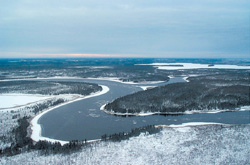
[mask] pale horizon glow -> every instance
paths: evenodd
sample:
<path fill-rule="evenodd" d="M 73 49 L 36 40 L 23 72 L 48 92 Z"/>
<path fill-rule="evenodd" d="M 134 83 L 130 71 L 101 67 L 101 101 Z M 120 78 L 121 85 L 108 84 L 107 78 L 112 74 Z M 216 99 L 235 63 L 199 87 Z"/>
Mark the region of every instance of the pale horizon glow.
<path fill-rule="evenodd" d="M 118 57 L 116 58 L 123 57 L 144 57 L 140 55 L 135 55 L 125 54 L 127 55 L 121 54 L 93 54 L 75 53 L 33 53 L 29 54 L 11 53 L 5 53 L 5 57 L 4 55 L 0 57 L 1 58 L 88 58 L 86 57 L 93 58 L 98 58 L 98 57 L 103 58 L 107 58 Z"/>
<path fill-rule="evenodd" d="M 244 54 L 230 54 L 229 52 L 228 56 L 224 56 L 223 54 L 219 53 L 197 52 L 192 52 L 194 53 L 186 52 L 178 52 L 166 53 L 163 57 L 162 55 L 158 55 L 146 56 L 142 54 L 105 54 L 77 53 L 24 53 L 10 52 L 6 53 L 0 52 L 0 59 L 22 58 L 216 58 L 246 58 L 246 59 L 250 58 L 249 56 L 244 56 Z"/>

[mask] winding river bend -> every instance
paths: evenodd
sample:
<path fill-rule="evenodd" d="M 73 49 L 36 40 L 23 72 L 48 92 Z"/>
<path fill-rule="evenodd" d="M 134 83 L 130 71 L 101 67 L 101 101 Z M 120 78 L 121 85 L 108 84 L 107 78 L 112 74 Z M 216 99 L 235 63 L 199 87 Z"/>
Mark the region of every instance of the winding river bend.
<path fill-rule="evenodd" d="M 190 122 L 212 122 L 230 124 L 248 124 L 250 120 L 249 117 L 249 111 L 242 111 L 218 113 L 202 113 L 166 116 L 159 115 L 126 117 L 110 115 L 100 110 L 100 107 L 104 104 L 110 102 L 116 98 L 142 90 L 139 86 L 150 86 L 153 84 L 125 84 L 123 83 L 105 80 L 89 79 L 50 79 L 50 82 L 54 80 L 59 81 L 88 82 L 108 86 L 110 91 L 102 95 L 86 99 L 73 102 L 57 108 L 43 115 L 38 122 L 42 127 L 42 136 L 54 139 L 66 141 L 75 140 L 82 140 L 86 139 L 89 140 L 100 139 L 102 135 L 107 134 L 107 135 L 122 132 L 129 132 L 132 128 L 136 128 L 148 125 L 163 125 L 178 124 Z M 154 86 L 159 86 L 179 82 L 187 82 L 181 77 L 174 77 L 176 78 L 171 78 L 169 82 L 154 84 Z"/>

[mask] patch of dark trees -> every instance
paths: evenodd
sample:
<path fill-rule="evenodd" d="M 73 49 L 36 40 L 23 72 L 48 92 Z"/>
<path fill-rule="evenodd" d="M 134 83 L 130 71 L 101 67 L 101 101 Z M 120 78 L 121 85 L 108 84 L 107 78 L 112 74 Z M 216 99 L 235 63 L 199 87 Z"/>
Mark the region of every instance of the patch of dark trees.
<path fill-rule="evenodd" d="M 26 78 L 34 77 L 32 78 L 41 77 L 51 77 L 58 76 L 81 77 L 120 77 L 122 81 L 131 81 L 135 82 L 150 81 L 168 81 L 168 75 L 166 72 L 158 70 L 152 66 L 136 65 L 134 64 L 140 64 L 151 63 L 155 62 L 155 59 L 134 59 L 96 59 L 82 60 L 84 59 L 76 60 L 56 60 L 56 61 L 49 59 L 46 61 L 28 61 L 19 61 L 15 63 L 7 60 L 0 60 L 0 71 L 4 71 L 8 70 L 8 73 L 4 73 L 0 75 L 0 79 L 9 79 L 17 77 L 23 78 L 28 77 Z M 98 68 L 98 66 L 109 66 L 105 68 Z"/>
<path fill-rule="evenodd" d="M 100 69 L 94 70 L 84 73 L 84 77 L 119 77 L 121 81 L 126 82 L 136 82 L 155 81 L 168 81 L 169 79 L 168 75 L 170 75 L 166 72 L 161 70 L 158 70 L 152 66 L 142 65 L 134 65 L 126 64 L 126 62 L 122 63 L 124 64 L 112 66 L 112 69 Z M 76 71 L 78 77 L 79 75 L 79 77 L 83 76 L 80 72 Z"/>
<path fill-rule="evenodd" d="M 27 117 L 23 117 L 18 120 L 18 126 L 12 130 L 12 132 L 14 136 L 14 140 L 11 145 L 10 147 L 6 147 L 5 149 L 0 149 L 0 157 L 3 156 L 11 156 L 22 153 L 22 152 L 33 151 L 39 151 L 40 154 L 48 155 L 49 154 L 67 154 L 79 151 L 82 147 L 86 147 L 90 146 L 86 139 L 82 140 L 73 140 L 66 144 L 62 145 L 58 142 L 53 143 L 48 141 L 42 141 L 34 142 L 31 138 L 27 136 L 27 131 L 29 124 L 28 120 L 30 119 Z M 110 135 L 103 135 L 101 139 L 104 141 L 108 140 L 113 141 L 119 141 L 128 139 L 131 137 L 137 136 L 141 134 L 142 133 L 146 133 L 151 134 L 158 133 L 161 129 L 151 125 L 143 127 L 132 129 L 130 132 L 126 133 L 123 132 Z"/>
<path fill-rule="evenodd" d="M 58 100 L 53 101 L 55 100 L 49 100 L 45 103 L 40 103 L 33 106 L 32 107 L 34 113 L 36 114 L 41 111 L 50 107 L 52 107 L 60 104 L 64 102 L 66 102 L 62 99 L 56 99 Z"/>
<path fill-rule="evenodd" d="M 68 144 L 62 145 L 59 142 L 53 143 L 46 141 L 42 141 L 34 142 L 31 138 L 27 136 L 27 130 L 29 125 L 28 118 L 29 117 L 23 117 L 18 120 L 18 126 L 12 130 L 12 132 L 14 136 L 14 140 L 11 145 L 10 147 L 6 147 L 6 148 L 2 150 L 0 148 L 0 157 L 1 155 L 12 156 L 18 154 L 22 152 L 36 150 L 40 151 L 41 154 L 66 154 L 74 152 L 79 150 L 83 146 L 87 145 L 87 143 L 86 139 L 82 141 L 74 140 L 70 141 Z"/>
<path fill-rule="evenodd" d="M 49 95 L 70 94 L 75 94 L 88 95 L 94 92 L 96 92 L 102 90 L 102 87 L 97 85 L 97 84 L 81 82 L 70 82 L 50 81 L 28 81 L 24 80 L 22 81 L 13 81 L 3 82 L 5 81 L 0 82 L 0 85 L 1 93 L 4 93 L 19 92 L 30 94 L 38 94 Z"/>
<path fill-rule="evenodd" d="M 249 105 L 249 89 L 250 85 L 249 82 L 248 77 L 242 77 L 235 75 L 218 75 L 216 76 L 210 76 L 198 77 L 190 78 L 190 83 L 177 83 L 159 87 L 139 92 L 119 98 L 110 103 L 108 103 L 105 107 L 106 110 L 111 111 L 122 113 L 132 113 L 147 112 L 170 113 L 181 113 L 185 111 L 198 110 L 211 110 L 215 109 L 224 110 L 234 110 L 242 106 Z"/>
<path fill-rule="evenodd" d="M 12 132 L 14 136 L 14 142 L 12 142 L 11 146 L 6 148 L 2 150 L 0 150 L 1 155 L 7 155 L 9 156 L 21 153 L 22 151 L 27 150 L 28 146 L 34 145 L 33 144 L 32 140 L 28 137 L 27 136 L 27 129 L 29 125 L 28 119 L 27 117 L 23 117 L 23 118 L 18 119 L 18 126 L 12 130 Z"/>
<path fill-rule="evenodd" d="M 133 129 L 129 132 L 128 133 L 122 132 L 109 135 L 105 134 L 100 138 L 104 141 L 108 140 L 113 141 L 118 141 L 118 142 L 120 141 L 130 139 L 128 138 L 138 136 L 142 133 L 154 134 L 160 132 L 161 128 L 158 128 L 153 125 L 150 125 L 146 126 L 138 128 Z"/>
<path fill-rule="evenodd" d="M 212 72 L 217 70 L 215 69 L 209 69 L 181 70 L 175 71 L 167 70 L 159 70 L 154 67 L 150 65 L 135 65 L 138 64 L 163 63 L 192 63 L 209 64 L 210 66 L 218 64 L 246 65 L 250 66 L 250 59 L 204 59 L 194 58 L 190 59 L 158 58 L 128 58 L 124 59 L 122 58 L 112 59 L 108 58 L 109 59 L 59 59 L 34 60 L 24 59 L 15 59 L 13 63 L 13 59 L 0 59 L 0 72 L 3 72 L 0 75 L 0 80 L 6 79 L 25 78 L 31 78 L 42 77 L 44 78 L 58 76 L 83 77 L 120 77 L 124 81 L 132 81 L 136 82 L 147 81 L 168 81 L 168 75 L 198 74 L 205 74 L 208 72 Z M 98 68 L 98 66 L 110 66 L 105 68 Z M 174 64 L 173 64 L 175 66 L 179 66 Z"/>

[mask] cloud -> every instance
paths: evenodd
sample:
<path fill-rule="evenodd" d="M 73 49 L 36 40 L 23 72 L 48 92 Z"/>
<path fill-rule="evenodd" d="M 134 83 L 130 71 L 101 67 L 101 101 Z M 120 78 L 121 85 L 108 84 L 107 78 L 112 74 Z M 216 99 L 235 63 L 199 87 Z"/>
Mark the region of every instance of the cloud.
<path fill-rule="evenodd" d="M 119 58 L 125 57 L 129 57 L 133 58 L 138 57 L 144 57 L 143 55 L 129 54 L 93 54 L 75 53 L 29 53 L 11 52 L 0 52 L 0 56 L 3 58 L 58 58 L 56 57 L 61 58 L 98 58 L 98 57 L 102 58 L 106 58 L 121 57 Z"/>
<path fill-rule="evenodd" d="M 249 11 L 250 2 L 247 0 L 220 0 L 222 1 L 208 0 L 201 1 L 195 0 L 186 1 L 184 0 L 168 1 L 160 0 L 130 0 L 126 1 L 116 0 L 84 1 L 76 0 L 69 1 L 63 0 L 56 0 L 52 1 L 44 0 L 25 0 L 17 1 L 12 0 L 8 1 L 0 1 L 0 52 L 38 53 L 63 53 L 102 54 L 143 54 L 148 57 L 153 57 L 156 53 L 163 57 L 172 52 L 178 52 L 182 53 L 187 52 L 207 52 L 223 54 L 242 54 L 249 55 L 250 33 L 249 35 L 250 21 Z M 190 53 L 186 53 L 188 57 Z"/>

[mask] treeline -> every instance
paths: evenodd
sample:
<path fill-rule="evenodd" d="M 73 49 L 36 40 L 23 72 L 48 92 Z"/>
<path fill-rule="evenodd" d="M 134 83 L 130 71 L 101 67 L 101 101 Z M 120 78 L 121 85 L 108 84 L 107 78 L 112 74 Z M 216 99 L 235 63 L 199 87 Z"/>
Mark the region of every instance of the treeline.
<path fill-rule="evenodd" d="M 29 146 L 30 151 L 31 149 L 35 150 L 39 150 L 41 154 L 46 154 L 44 155 L 51 154 L 68 154 L 74 152 L 79 151 L 82 147 L 83 146 L 87 145 L 87 143 L 88 142 L 84 141 L 73 140 L 68 143 L 63 145 L 62 145 L 58 142 L 53 143 L 48 141 L 39 141 L 31 146 Z"/>
<path fill-rule="evenodd" d="M 73 140 L 68 143 L 64 145 L 62 145 L 58 142 L 53 143 L 48 141 L 42 141 L 34 142 L 31 138 L 27 136 L 27 131 L 29 124 L 28 120 L 30 119 L 28 117 L 24 117 L 18 120 L 18 126 L 12 130 L 13 136 L 14 136 L 14 140 L 11 145 L 10 147 L 6 147 L 5 149 L 0 149 L 0 157 L 5 155 L 6 156 L 12 156 L 18 154 L 22 152 L 31 151 L 38 151 L 42 154 L 67 154 L 78 151 L 84 147 L 85 147 L 89 146 L 87 140 L 88 139 L 80 140 Z M 126 133 L 123 132 L 110 135 L 106 135 L 106 134 L 101 137 L 102 141 L 110 140 L 111 141 L 119 141 L 128 139 L 131 137 L 137 136 L 141 134 L 142 133 L 146 133 L 151 134 L 158 133 L 161 129 L 162 128 L 157 128 L 153 125 L 149 125 L 144 127 L 132 129 L 130 132 Z"/>
<path fill-rule="evenodd" d="M 195 110 L 209 110 L 218 109 L 222 110 L 227 109 L 233 110 L 241 106 L 249 105 L 249 84 L 250 83 L 246 84 L 247 79 L 243 79 L 242 82 L 238 79 L 237 81 L 232 79 L 227 81 L 218 78 L 210 77 L 210 79 L 202 80 L 202 78 L 192 78 L 190 83 L 177 83 L 142 91 L 129 95 L 116 99 L 112 103 L 108 103 L 105 107 L 106 110 L 111 111 L 122 113 L 133 113 L 148 112 L 171 113 L 178 113 L 186 111 Z"/>
<path fill-rule="evenodd" d="M 29 147 L 29 146 L 33 145 L 32 138 L 31 140 L 28 136 L 27 138 L 27 129 L 29 125 L 28 118 L 29 117 L 25 117 L 18 119 L 18 126 L 12 130 L 12 131 L 14 138 L 13 137 L 14 141 L 11 144 L 11 146 L 6 148 L 2 150 L 0 150 L 1 155 L 4 154 L 9 156 L 21 153 L 23 151 L 28 149 Z"/>
<path fill-rule="evenodd" d="M 62 145 L 60 143 L 56 142 L 57 143 L 53 143 L 46 141 L 42 141 L 34 142 L 31 138 L 27 136 L 27 130 L 29 125 L 28 118 L 29 117 L 23 117 L 18 120 L 18 126 L 12 130 L 13 136 L 14 136 L 13 141 L 10 147 L 7 147 L 3 149 L 0 149 L 0 155 L 3 155 L 10 156 L 18 154 L 22 152 L 34 150 L 38 150 L 43 154 L 49 154 L 54 153 L 54 154 L 58 153 L 65 154 L 72 152 L 77 151 L 83 146 L 87 144 L 87 143 L 86 139 L 82 141 L 74 140 L 70 141 L 68 144 Z"/>
<path fill-rule="evenodd" d="M 116 141 L 120 141 L 128 139 L 131 137 L 134 137 L 140 135 L 142 133 L 154 134 L 160 132 L 161 128 L 157 128 L 153 125 L 148 125 L 148 126 L 132 129 L 131 131 L 127 133 L 123 132 L 113 134 L 109 135 L 105 134 L 100 138 L 105 141 L 107 140 Z"/>
<path fill-rule="evenodd" d="M 31 107 L 32 110 L 33 108 L 33 112 L 36 114 L 39 112 L 44 110 L 50 107 L 52 107 L 60 104 L 66 101 L 63 99 L 57 99 L 55 100 L 49 100 L 44 103 L 39 103 Z"/>
<path fill-rule="evenodd" d="M 91 93 L 96 92 L 102 90 L 101 86 L 99 86 L 96 84 L 81 82 L 70 82 L 50 81 L 26 81 L 22 80 L 24 81 L 13 81 L 3 82 L 5 81 L 0 82 L 0 89 L 1 93 L 11 93 L 16 92 L 14 93 L 20 92 L 18 93 L 37 94 L 50 95 L 69 94 L 75 94 L 88 95 Z"/>
<path fill-rule="evenodd" d="M 163 63 L 191 63 L 208 64 L 212 65 L 217 64 L 245 65 L 250 65 L 249 60 L 243 59 L 235 60 L 223 59 L 161 59 L 157 58 L 147 59 L 138 59 L 134 58 L 128 59 L 120 59 L 87 59 L 69 60 L 65 59 L 57 60 L 50 59 L 42 60 L 14 60 L 17 62 L 12 62 L 12 60 L 0 60 L 0 70 L 3 74 L 0 75 L 0 79 L 23 78 L 49 77 L 58 76 L 81 77 L 119 77 L 125 81 L 167 81 L 169 75 L 195 74 L 203 72 L 205 70 L 183 70 L 179 71 L 173 70 L 159 70 L 152 66 L 148 65 L 135 65 L 138 64 Z"/>
<path fill-rule="evenodd" d="M 20 61 L 15 63 L 7 61 L 0 60 L 0 71 L 4 71 L 4 74 L 0 75 L 0 79 L 25 78 L 31 78 L 42 77 L 44 78 L 57 76 L 72 77 L 120 77 L 122 81 L 131 81 L 135 82 L 148 81 L 168 81 L 168 73 L 158 70 L 152 66 L 140 66 L 134 64 L 140 64 L 151 63 L 155 62 L 155 59 L 106 59 L 84 60 L 79 60 L 74 61 L 66 60 L 61 60 L 53 61 L 55 60 L 39 61 Z"/>

